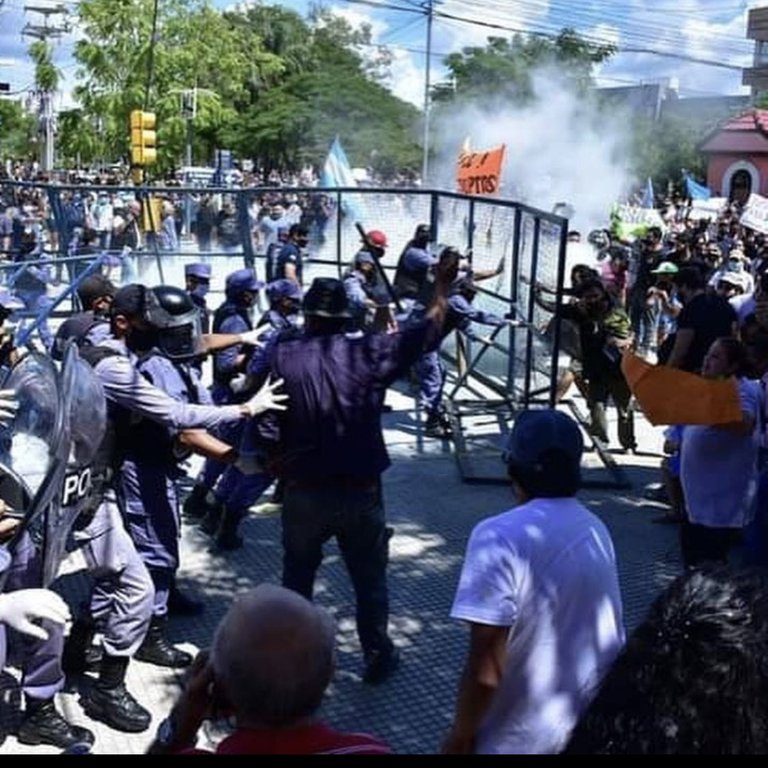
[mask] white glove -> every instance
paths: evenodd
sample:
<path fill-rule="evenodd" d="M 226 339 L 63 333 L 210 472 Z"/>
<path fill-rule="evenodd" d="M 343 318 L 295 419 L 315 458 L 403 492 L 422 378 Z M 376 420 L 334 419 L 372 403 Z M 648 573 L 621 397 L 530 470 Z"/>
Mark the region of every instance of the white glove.
<path fill-rule="evenodd" d="M 45 589 L 24 589 L 0 595 L 0 621 L 6 624 L 20 632 L 45 641 L 48 637 L 48 632 L 41 626 L 33 622 L 44 619 L 63 625 L 72 619 L 69 608 L 59 595 L 52 591 Z"/>
<path fill-rule="evenodd" d="M 264 469 L 255 454 L 240 453 L 233 466 L 244 475 L 254 475 L 262 473 Z"/>
<path fill-rule="evenodd" d="M 241 344 L 258 347 L 264 346 L 261 340 L 261 337 L 268 333 L 271 329 L 271 327 L 267 325 L 239 334 L 239 339 Z"/>
<path fill-rule="evenodd" d="M 240 373 L 232 378 L 229 383 L 229 387 L 234 394 L 239 394 L 244 391 L 247 387 L 248 381 L 248 377 L 245 373 Z"/>
<path fill-rule="evenodd" d="M 15 391 L 12 389 L 4 389 L 0 391 L 0 426 L 7 427 L 14 420 L 19 404 Z"/>
<path fill-rule="evenodd" d="M 275 394 L 275 391 L 283 384 L 283 380 L 279 379 L 275 381 L 268 379 L 258 392 L 254 395 L 244 404 L 249 416 L 253 417 L 263 412 L 271 409 L 283 411 L 287 409 L 283 402 L 288 398 L 288 394 Z"/>

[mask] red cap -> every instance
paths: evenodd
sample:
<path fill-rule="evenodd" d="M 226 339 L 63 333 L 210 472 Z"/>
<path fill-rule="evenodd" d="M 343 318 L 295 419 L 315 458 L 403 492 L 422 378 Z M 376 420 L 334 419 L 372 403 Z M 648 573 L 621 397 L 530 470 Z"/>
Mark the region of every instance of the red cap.
<path fill-rule="evenodd" d="M 386 235 L 381 231 L 377 230 L 373 230 L 368 233 L 367 238 L 370 244 L 382 248 L 386 248 L 388 245 L 388 241 Z"/>

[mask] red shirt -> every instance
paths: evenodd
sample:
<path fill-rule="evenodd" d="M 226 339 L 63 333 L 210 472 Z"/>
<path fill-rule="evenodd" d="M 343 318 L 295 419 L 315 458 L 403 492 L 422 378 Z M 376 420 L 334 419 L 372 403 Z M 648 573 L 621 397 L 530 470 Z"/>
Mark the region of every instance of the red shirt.
<path fill-rule="evenodd" d="M 363 733 L 343 733 L 332 729 L 321 723 L 315 723 L 294 728 L 282 729 L 239 729 L 221 741 L 216 749 L 215 754 L 391 754 L 390 748 L 374 737 Z M 193 748 L 180 750 L 179 754 L 212 754 L 208 750 Z"/>

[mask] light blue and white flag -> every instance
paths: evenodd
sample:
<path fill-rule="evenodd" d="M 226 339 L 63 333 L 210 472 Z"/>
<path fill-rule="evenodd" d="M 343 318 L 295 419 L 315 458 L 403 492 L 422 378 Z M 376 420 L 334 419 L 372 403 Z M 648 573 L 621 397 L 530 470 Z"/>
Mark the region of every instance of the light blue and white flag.
<path fill-rule="evenodd" d="M 647 209 L 655 208 L 655 196 L 651 177 L 648 177 L 647 182 L 641 203 L 641 207 Z"/>
<path fill-rule="evenodd" d="M 332 143 L 321 174 L 320 186 L 326 188 L 349 187 L 357 187 L 357 182 L 353 174 L 350 164 L 337 136 Z M 365 217 L 365 206 L 361 195 L 349 193 L 344 193 L 341 198 L 342 212 L 355 221 L 363 221 Z"/>
<path fill-rule="evenodd" d="M 690 175 L 690 174 L 684 171 L 683 174 L 685 182 L 687 197 L 693 200 L 708 200 L 711 196 L 711 190 L 707 187 L 696 182 Z"/>

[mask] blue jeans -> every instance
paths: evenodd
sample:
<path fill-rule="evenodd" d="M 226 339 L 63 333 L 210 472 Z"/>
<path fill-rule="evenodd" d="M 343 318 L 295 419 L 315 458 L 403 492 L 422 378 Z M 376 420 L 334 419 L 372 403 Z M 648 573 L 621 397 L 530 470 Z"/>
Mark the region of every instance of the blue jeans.
<path fill-rule="evenodd" d="M 287 480 L 284 493 L 282 519 L 284 556 L 282 584 L 311 600 L 316 572 L 322 561 L 324 542 L 335 536 L 356 593 L 356 619 L 358 635 L 365 656 L 391 652 L 392 644 L 387 632 L 389 608 L 386 575 L 390 531 L 386 528 L 380 481 L 374 479 L 368 487 L 353 487 L 341 478 L 335 483 L 330 478 L 314 487 L 298 486 Z"/>

